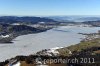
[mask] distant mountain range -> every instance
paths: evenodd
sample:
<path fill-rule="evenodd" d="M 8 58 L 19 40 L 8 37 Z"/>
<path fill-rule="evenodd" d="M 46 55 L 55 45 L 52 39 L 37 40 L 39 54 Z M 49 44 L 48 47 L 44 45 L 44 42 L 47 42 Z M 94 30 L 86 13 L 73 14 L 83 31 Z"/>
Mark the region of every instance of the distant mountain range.
<path fill-rule="evenodd" d="M 0 19 L 0 23 L 14 23 L 21 22 L 28 23 L 32 23 L 45 22 L 80 22 L 93 21 L 100 21 L 100 17 L 96 16 L 52 16 L 42 17 L 38 17 L 30 16 L 32 17 L 26 16 L 22 17 L 12 16 L 1 16 Z"/>
<path fill-rule="evenodd" d="M 0 23 L 12 23 L 23 22 L 26 23 L 24 22 L 28 23 L 32 23 L 43 22 L 57 22 L 55 20 L 41 17 L 23 17 L 11 16 L 1 16 L 0 19 Z"/>

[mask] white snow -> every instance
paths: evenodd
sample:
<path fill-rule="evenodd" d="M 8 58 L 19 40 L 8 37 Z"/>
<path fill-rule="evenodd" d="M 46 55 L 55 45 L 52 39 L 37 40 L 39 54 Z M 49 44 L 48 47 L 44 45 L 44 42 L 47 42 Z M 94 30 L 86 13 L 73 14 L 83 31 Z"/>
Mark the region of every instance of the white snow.
<path fill-rule="evenodd" d="M 9 37 L 9 35 L 4 35 L 6 36 L 2 35 L 0 37 L 5 38 Z"/>
<path fill-rule="evenodd" d="M 56 50 L 64 47 L 54 47 L 56 48 L 52 48 L 47 51 L 47 53 L 54 53 L 52 54 L 56 55 L 60 53 Z"/>
<path fill-rule="evenodd" d="M 16 62 L 18 63 L 12 65 L 12 64 L 7 65 L 9 66 L 20 66 L 22 64 L 20 62 Z"/>
<path fill-rule="evenodd" d="M 18 62 L 15 64 L 11 66 L 20 66 L 21 64 L 22 63 Z"/>

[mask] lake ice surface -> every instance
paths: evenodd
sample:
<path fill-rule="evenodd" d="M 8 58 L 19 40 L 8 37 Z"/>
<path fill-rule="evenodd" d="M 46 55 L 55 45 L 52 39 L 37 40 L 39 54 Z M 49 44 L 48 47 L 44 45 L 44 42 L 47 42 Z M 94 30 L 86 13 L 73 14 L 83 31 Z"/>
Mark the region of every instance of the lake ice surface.
<path fill-rule="evenodd" d="M 63 26 L 61 27 L 60 27 L 49 30 L 48 31 L 35 34 L 31 34 L 25 35 L 20 36 L 13 40 L 14 43 L 4 44 L 1 43 L 0 46 L 0 61 L 5 61 L 3 60 L 9 59 L 18 55 L 29 55 L 41 50 L 44 49 L 56 47 L 64 47 L 76 44 L 80 42 L 84 36 L 80 34 L 77 33 L 94 33 L 98 31 L 99 29 L 100 31 L 100 27 L 85 27 L 69 26 Z"/>

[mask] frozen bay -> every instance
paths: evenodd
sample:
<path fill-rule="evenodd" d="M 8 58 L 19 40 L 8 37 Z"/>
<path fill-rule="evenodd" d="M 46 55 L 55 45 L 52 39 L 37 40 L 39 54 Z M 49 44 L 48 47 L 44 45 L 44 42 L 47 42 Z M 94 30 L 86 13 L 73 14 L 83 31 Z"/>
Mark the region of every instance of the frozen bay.
<path fill-rule="evenodd" d="M 0 47 L 0 61 L 5 61 L 3 60 L 9 59 L 18 55 L 27 55 L 32 54 L 43 49 L 51 48 L 56 47 L 64 47 L 79 43 L 84 37 L 83 35 L 77 33 L 94 33 L 98 31 L 99 29 L 100 31 L 100 27 L 86 27 L 70 26 L 61 26 L 63 27 L 54 28 L 45 32 L 38 33 L 36 34 L 32 34 L 24 35 L 20 36 L 13 40 L 13 43 L 3 44 L 1 42 Z"/>

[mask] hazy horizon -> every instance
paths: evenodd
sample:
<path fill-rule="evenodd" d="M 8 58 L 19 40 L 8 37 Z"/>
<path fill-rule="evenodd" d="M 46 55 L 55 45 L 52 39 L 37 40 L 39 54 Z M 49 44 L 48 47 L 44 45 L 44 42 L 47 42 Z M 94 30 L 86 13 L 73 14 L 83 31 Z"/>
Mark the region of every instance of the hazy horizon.
<path fill-rule="evenodd" d="M 12 16 L 15 17 L 13 16 L 18 17 L 100 17 L 100 15 L 45 15 L 47 16 L 43 15 L 0 15 L 0 17 L 8 16 Z"/>

